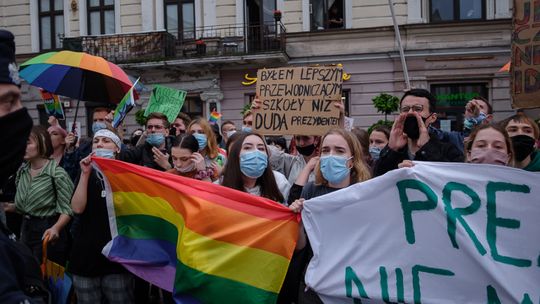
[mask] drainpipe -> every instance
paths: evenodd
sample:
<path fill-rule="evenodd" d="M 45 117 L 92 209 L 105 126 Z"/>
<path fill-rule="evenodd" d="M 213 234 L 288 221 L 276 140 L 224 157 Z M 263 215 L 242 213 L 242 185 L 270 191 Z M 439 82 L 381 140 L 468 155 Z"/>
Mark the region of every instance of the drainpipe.
<path fill-rule="evenodd" d="M 396 39 L 397 40 L 402 66 L 402 68 L 404 75 L 406 86 L 406 90 L 412 89 L 411 88 L 410 81 L 408 73 L 408 70 L 406 62 L 403 48 L 401 40 L 400 32 L 399 27 L 396 20 L 393 4 L 393 0 L 388 0 L 394 27 Z"/>

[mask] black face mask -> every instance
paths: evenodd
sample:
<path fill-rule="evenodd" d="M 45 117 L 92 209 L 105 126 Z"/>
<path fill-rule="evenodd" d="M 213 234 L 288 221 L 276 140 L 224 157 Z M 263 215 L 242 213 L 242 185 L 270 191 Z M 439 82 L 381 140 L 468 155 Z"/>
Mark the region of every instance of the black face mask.
<path fill-rule="evenodd" d="M 407 116 L 405 121 L 404 124 L 404 133 L 406 133 L 409 138 L 415 140 L 419 138 L 419 129 L 417 120 L 416 116 Z M 425 123 L 427 119 L 422 117 L 423 122 Z"/>
<path fill-rule="evenodd" d="M 302 155 L 305 156 L 309 156 L 314 152 L 316 147 L 315 146 L 314 144 L 310 144 L 312 145 L 303 146 L 305 147 L 296 146 L 297 151 Z"/>
<path fill-rule="evenodd" d="M 142 135 L 135 135 L 137 136 L 133 136 L 131 139 L 131 142 L 132 146 L 136 146 L 136 145 L 139 140 L 141 136 Z"/>
<path fill-rule="evenodd" d="M 511 137 L 515 155 L 515 159 L 519 162 L 523 161 L 526 157 L 530 155 L 534 150 L 535 141 L 532 137 L 525 135 L 519 135 Z"/>

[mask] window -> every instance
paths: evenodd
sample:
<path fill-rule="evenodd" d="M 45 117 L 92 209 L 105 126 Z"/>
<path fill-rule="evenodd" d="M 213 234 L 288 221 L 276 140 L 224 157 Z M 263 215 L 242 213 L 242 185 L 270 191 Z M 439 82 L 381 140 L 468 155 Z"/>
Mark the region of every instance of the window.
<path fill-rule="evenodd" d="M 350 106 L 350 97 L 351 93 L 350 89 L 343 89 L 342 92 L 342 99 L 344 104 L 345 116 L 351 117 Z"/>
<path fill-rule="evenodd" d="M 40 49 L 43 50 L 57 49 L 61 48 L 61 36 L 63 36 L 64 32 L 63 0 L 38 0 L 39 19 L 40 39 Z"/>
<path fill-rule="evenodd" d="M 311 28 L 312 31 L 316 30 L 320 30 L 336 28 L 344 28 L 344 0 L 310 0 Z"/>
<path fill-rule="evenodd" d="M 174 35 L 177 35 L 178 39 L 183 40 L 195 39 L 195 15 L 194 0 L 165 0 L 165 26 L 168 32 Z"/>
<path fill-rule="evenodd" d="M 193 119 L 200 117 L 203 117 L 203 103 L 199 95 L 199 94 L 195 95 L 189 95 L 187 96 L 183 105 L 181 109 L 181 112 L 185 113 L 191 117 Z"/>
<path fill-rule="evenodd" d="M 88 22 L 89 35 L 115 34 L 115 19 L 114 4 L 114 0 L 87 0 Z"/>
<path fill-rule="evenodd" d="M 437 98 L 437 108 L 438 118 L 434 125 L 436 127 L 446 131 L 456 131 L 462 129 L 463 115 L 467 102 L 477 96 L 488 98 L 488 90 L 487 83 L 461 83 L 457 84 L 431 84 L 431 93 Z"/>
<path fill-rule="evenodd" d="M 430 6 L 430 21 L 433 22 L 461 21 L 466 20 L 481 20 L 486 18 L 486 0 L 429 0 Z"/>

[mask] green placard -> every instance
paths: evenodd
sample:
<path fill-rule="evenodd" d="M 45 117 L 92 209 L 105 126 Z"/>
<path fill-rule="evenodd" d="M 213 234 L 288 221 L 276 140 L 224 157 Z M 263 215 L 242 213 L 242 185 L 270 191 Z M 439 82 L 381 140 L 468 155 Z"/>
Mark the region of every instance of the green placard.
<path fill-rule="evenodd" d="M 151 113 L 156 112 L 161 113 L 167 116 L 169 122 L 172 123 L 176 118 L 182 107 L 184 103 L 187 92 L 182 90 L 178 90 L 158 85 L 154 85 L 148 106 L 145 111 L 145 116 L 147 116 Z"/>

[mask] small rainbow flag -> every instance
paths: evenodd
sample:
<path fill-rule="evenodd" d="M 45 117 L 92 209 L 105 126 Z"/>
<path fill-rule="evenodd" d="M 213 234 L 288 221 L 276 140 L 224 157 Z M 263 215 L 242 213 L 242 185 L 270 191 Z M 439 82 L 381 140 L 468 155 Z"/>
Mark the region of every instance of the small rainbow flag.
<path fill-rule="evenodd" d="M 280 204 L 266 199 L 213 184 L 166 173 L 114 160 L 93 157 L 94 165 L 105 181 L 112 239 L 102 251 L 108 258 L 122 264 L 133 273 L 151 283 L 172 292 L 177 303 L 275 303 L 287 271 L 297 240 L 299 216 Z"/>
<path fill-rule="evenodd" d="M 222 115 L 221 113 L 214 111 L 210 114 L 209 121 L 209 123 L 212 124 L 216 124 Z"/>
<path fill-rule="evenodd" d="M 53 116 L 60 120 L 64 120 L 65 118 L 65 114 L 61 103 L 58 95 L 49 92 L 45 90 L 40 88 L 41 97 L 44 102 L 44 107 L 46 112 L 48 116 Z"/>

